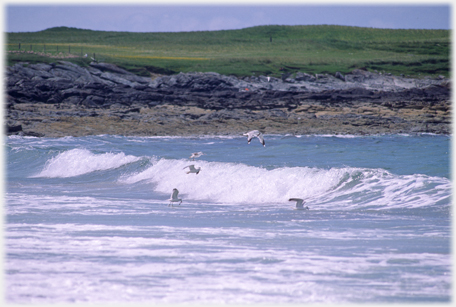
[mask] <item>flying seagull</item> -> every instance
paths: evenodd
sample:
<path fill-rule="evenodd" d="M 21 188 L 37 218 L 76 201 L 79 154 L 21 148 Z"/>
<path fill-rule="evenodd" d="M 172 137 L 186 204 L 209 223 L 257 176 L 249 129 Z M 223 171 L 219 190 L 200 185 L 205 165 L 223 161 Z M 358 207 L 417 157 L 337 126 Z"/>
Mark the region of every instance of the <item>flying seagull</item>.
<path fill-rule="evenodd" d="M 310 209 L 306 206 L 307 207 L 303 207 L 303 206 L 305 202 L 303 199 L 297 198 L 290 198 L 289 201 L 296 201 L 296 209 L 305 209 L 309 210 Z"/>
<path fill-rule="evenodd" d="M 202 153 L 204 152 L 194 152 L 196 153 L 192 153 L 192 156 L 191 154 L 190 159 L 191 159 L 195 160 L 194 159 L 199 157 L 204 154 Z"/>
<path fill-rule="evenodd" d="M 265 140 L 264 142 L 263 134 L 257 130 L 253 130 L 248 132 L 243 134 L 243 135 L 247 136 L 247 140 L 249 145 L 253 137 L 257 137 L 264 147 L 265 147 Z"/>
<path fill-rule="evenodd" d="M 187 174 L 191 173 L 195 173 L 198 174 L 200 172 L 201 168 L 202 167 L 196 168 L 195 169 L 194 165 L 189 165 L 185 167 L 184 166 L 184 170 L 185 168 L 189 168 L 189 172 L 188 170 Z"/>
<path fill-rule="evenodd" d="M 172 194 L 171 193 L 171 198 L 169 199 L 170 203 L 168 206 L 168 208 L 171 204 L 173 207 L 172 203 L 175 202 L 179 202 L 179 206 L 182 202 L 182 199 L 179 199 L 178 196 L 179 191 L 175 188 L 174 187 Z"/>

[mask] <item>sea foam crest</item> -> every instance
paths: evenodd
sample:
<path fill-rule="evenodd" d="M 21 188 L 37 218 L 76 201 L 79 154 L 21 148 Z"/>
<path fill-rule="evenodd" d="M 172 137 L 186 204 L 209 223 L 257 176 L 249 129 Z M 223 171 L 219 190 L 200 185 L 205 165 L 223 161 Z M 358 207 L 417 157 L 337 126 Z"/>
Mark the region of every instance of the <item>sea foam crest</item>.
<path fill-rule="evenodd" d="M 432 177 L 421 175 L 394 175 L 383 169 L 368 169 L 347 167 L 326 169 L 305 167 L 283 167 L 270 170 L 238 163 L 209 162 L 202 160 L 193 161 L 160 159 L 144 171 L 119 178 L 120 183 L 131 184 L 140 182 L 153 184 L 151 188 L 158 192 L 168 194 L 175 188 L 181 191 L 179 195 L 186 199 L 198 201 L 210 201 L 224 203 L 248 203 L 252 204 L 269 203 L 288 203 L 288 199 L 294 197 L 305 199 L 310 204 L 316 204 L 326 209 L 340 209 L 373 208 L 416 207 L 432 205 L 439 201 L 448 202 L 451 193 L 450 182 L 446 178 Z M 192 164 L 202 169 L 198 175 L 193 173 L 187 174 L 187 166 Z"/>
<path fill-rule="evenodd" d="M 348 180 L 341 180 L 341 184 L 335 189 L 319 198 L 319 203 L 323 205 L 328 209 L 338 209 L 342 208 L 351 209 L 383 209 L 406 208 L 414 208 L 430 206 L 449 205 L 451 193 L 451 183 L 447 178 L 427 176 L 422 174 L 404 175 L 398 175 L 392 174 L 382 169 L 358 169 Z"/>
<path fill-rule="evenodd" d="M 230 163 L 199 161 L 175 160 L 160 159 L 146 170 L 120 179 L 122 183 L 132 184 L 140 181 L 144 181 L 152 183 L 156 192 L 169 193 L 174 188 L 178 188 L 181 194 L 185 194 L 188 199 L 213 201 L 225 203 L 263 203 L 282 202 L 292 197 L 310 198 L 320 195 L 337 186 L 341 180 L 351 169 L 335 169 L 327 170 L 305 167 L 280 168 L 269 170 L 259 167 L 250 166 L 239 163 Z M 201 172 L 197 175 L 193 173 L 187 174 L 188 169 L 184 167 L 194 163 L 196 168 L 201 167 Z"/>
<path fill-rule="evenodd" d="M 42 171 L 33 177 L 48 177 L 52 178 L 59 177 L 70 177 L 82 175 L 95 171 L 114 169 L 126 164 L 137 161 L 141 158 L 130 155 L 126 155 L 123 153 L 113 153 L 95 154 L 86 149 L 73 149 L 61 153 L 47 161 Z"/>

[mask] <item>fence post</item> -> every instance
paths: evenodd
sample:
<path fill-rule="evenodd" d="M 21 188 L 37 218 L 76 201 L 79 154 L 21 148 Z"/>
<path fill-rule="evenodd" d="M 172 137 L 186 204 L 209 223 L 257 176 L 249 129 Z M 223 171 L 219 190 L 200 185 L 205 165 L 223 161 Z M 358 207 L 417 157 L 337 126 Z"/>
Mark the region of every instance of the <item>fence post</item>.
<path fill-rule="evenodd" d="M 71 49 L 69 44 L 68 48 L 69 46 L 69 54 L 71 54 Z"/>
<path fill-rule="evenodd" d="M 21 43 L 19 43 L 19 51 L 21 48 Z"/>
<path fill-rule="evenodd" d="M 32 45 L 30 45 L 30 51 L 32 51 Z"/>
<path fill-rule="evenodd" d="M 45 43 L 43 46 L 44 50 L 43 48 L 43 53 L 47 52 L 46 51 Z"/>
<path fill-rule="evenodd" d="M 58 44 L 57 46 L 57 54 L 58 52 Z"/>

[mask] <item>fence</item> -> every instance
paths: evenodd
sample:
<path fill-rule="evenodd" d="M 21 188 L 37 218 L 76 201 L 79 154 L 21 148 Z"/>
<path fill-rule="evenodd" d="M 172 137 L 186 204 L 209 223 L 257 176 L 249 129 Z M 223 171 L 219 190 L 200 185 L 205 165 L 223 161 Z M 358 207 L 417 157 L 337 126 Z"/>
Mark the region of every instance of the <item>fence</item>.
<path fill-rule="evenodd" d="M 80 46 L 57 44 L 25 44 L 19 43 L 17 44 L 6 44 L 7 48 L 7 52 L 18 53 L 33 53 L 46 56 L 57 57 L 66 57 L 66 55 L 69 57 L 88 57 L 92 59 L 96 59 L 96 55 L 95 52 L 90 52 L 90 48 L 84 48 L 84 46 Z"/>

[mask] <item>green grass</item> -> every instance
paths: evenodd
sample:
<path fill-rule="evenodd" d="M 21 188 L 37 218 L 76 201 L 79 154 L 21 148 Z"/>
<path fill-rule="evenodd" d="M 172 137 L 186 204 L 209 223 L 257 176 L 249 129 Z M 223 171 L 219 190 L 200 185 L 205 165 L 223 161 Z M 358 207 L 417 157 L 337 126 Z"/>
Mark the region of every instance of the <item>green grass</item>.
<path fill-rule="evenodd" d="M 197 71 L 206 72 L 210 71 L 240 76 L 261 75 L 280 76 L 282 72 L 333 73 L 337 71 L 347 73 L 356 68 L 361 68 L 414 76 L 423 75 L 450 75 L 450 30 L 396 30 L 322 25 L 320 26 L 260 26 L 236 30 L 165 33 L 143 33 L 96 31 L 63 27 L 53 28 L 38 32 L 6 33 L 7 66 L 19 61 L 36 62 L 54 62 L 60 59 L 37 54 L 23 53 L 14 53 L 21 43 L 21 51 L 45 52 L 49 55 L 55 56 L 59 53 L 66 56 L 70 52 L 75 57 L 65 59 L 83 65 L 88 65 L 90 59 L 82 57 L 82 54 L 95 55 L 96 59 L 116 64 L 126 69 L 142 75 L 149 75 L 150 72 L 167 74 Z"/>

